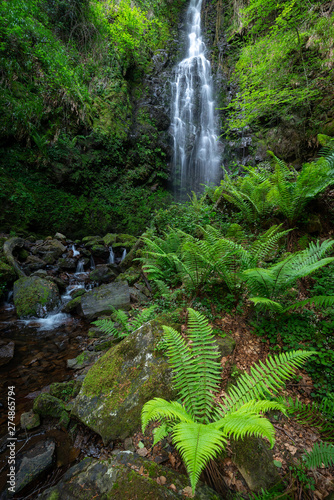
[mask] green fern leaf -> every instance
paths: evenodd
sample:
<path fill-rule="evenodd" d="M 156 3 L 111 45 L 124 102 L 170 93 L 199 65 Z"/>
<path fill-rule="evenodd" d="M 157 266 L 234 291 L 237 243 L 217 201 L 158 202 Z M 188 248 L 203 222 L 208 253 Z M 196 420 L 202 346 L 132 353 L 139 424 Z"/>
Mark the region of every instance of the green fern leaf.
<path fill-rule="evenodd" d="M 324 466 L 327 467 L 334 464 L 334 445 L 327 443 L 320 442 L 322 443 L 316 443 L 311 451 L 303 455 L 304 464 L 306 467 L 311 469 Z"/>
<path fill-rule="evenodd" d="M 192 418 L 182 405 L 176 401 L 168 402 L 161 398 L 155 398 L 145 403 L 142 409 L 141 417 L 142 423 L 142 432 L 144 433 L 147 426 L 150 421 L 156 420 L 161 421 L 161 419 L 166 419 L 169 421 L 179 421 L 191 423 L 194 422 Z"/>

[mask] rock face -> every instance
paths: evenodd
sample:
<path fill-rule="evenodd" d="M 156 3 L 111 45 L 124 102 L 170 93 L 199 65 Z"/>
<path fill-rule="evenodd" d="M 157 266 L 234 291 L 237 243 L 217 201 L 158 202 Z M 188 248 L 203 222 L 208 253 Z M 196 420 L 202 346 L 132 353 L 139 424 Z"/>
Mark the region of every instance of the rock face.
<path fill-rule="evenodd" d="M 13 298 L 17 313 L 20 318 L 26 318 L 35 316 L 39 317 L 43 317 L 50 311 L 56 308 L 60 302 L 60 298 L 57 286 L 51 281 L 42 279 L 38 277 L 34 276 L 35 277 L 21 278 L 14 283 L 14 293 Z"/>
<path fill-rule="evenodd" d="M 108 284 L 95 288 L 83 296 L 81 300 L 81 306 L 83 314 L 87 319 L 92 319 L 104 314 L 111 314 L 111 307 L 118 309 L 129 309 L 130 305 L 130 294 L 128 284 L 125 282 L 117 282 Z"/>
<path fill-rule="evenodd" d="M 273 455 L 266 444 L 263 439 L 252 437 L 247 437 L 242 440 L 231 441 L 231 446 L 234 456 L 234 461 L 245 480 L 251 491 L 257 492 L 261 490 L 261 488 L 268 489 L 281 482 L 281 479 L 273 462 Z"/>
<path fill-rule="evenodd" d="M 67 471 L 60 482 L 55 486 L 45 491 L 39 496 L 39 500 L 79 500 L 95 498 L 102 500 L 127 500 L 136 498 L 138 500 L 156 500 L 179 499 L 184 498 L 182 491 L 189 486 L 189 478 L 172 470 L 140 457 L 129 451 L 121 451 L 114 455 L 108 460 L 99 461 L 88 457 Z M 220 500 L 219 495 L 210 488 L 199 483 L 196 490 L 195 500 Z"/>
<path fill-rule="evenodd" d="M 157 354 L 156 347 L 163 333 L 162 326 L 169 323 L 165 315 L 160 317 L 144 325 L 108 351 L 94 364 L 85 377 L 80 393 L 75 400 L 72 415 L 99 434 L 106 444 L 115 439 L 124 439 L 140 427 L 140 417 L 143 404 L 154 397 L 161 397 L 172 400 L 175 396 L 171 387 L 171 371 L 165 358 Z"/>
<path fill-rule="evenodd" d="M 21 490 L 30 482 L 36 479 L 41 473 L 49 468 L 53 464 L 55 449 L 55 442 L 48 440 L 37 444 L 23 456 L 20 464 L 19 464 L 16 476 L 16 480 L 15 491 L 17 492 Z"/>

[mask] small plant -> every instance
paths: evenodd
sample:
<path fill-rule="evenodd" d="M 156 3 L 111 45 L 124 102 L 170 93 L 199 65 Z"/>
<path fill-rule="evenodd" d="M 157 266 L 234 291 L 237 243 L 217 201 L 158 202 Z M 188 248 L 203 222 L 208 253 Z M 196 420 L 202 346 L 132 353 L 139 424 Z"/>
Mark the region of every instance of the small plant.
<path fill-rule="evenodd" d="M 121 339 L 129 335 L 133 331 L 137 329 L 152 318 L 155 314 L 157 307 L 156 305 L 153 305 L 148 308 L 143 310 L 135 317 L 130 320 L 127 315 L 123 310 L 117 310 L 113 308 L 113 313 L 114 321 L 108 318 L 96 320 L 92 324 L 96 325 L 101 331 L 105 333 L 109 336 L 112 336 L 117 339 Z M 116 323 L 119 323 L 121 327 L 120 329 L 116 328 Z"/>
<path fill-rule="evenodd" d="M 216 406 L 214 393 L 218 390 L 221 378 L 220 371 L 219 354 L 210 327 L 206 318 L 194 310 L 189 308 L 188 333 L 189 345 L 182 335 L 171 327 L 163 326 L 170 364 L 173 369 L 175 387 L 178 391 L 181 402 L 175 401 L 169 402 L 161 398 L 155 398 L 147 402 L 142 409 L 142 428 L 144 432 L 149 422 L 157 419 L 161 424 L 155 434 L 154 444 L 164 437 L 171 431 L 173 443 L 182 456 L 189 475 L 191 486 L 194 492 L 201 473 L 209 461 L 214 458 L 224 449 L 229 438 L 242 438 L 248 435 L 265 436 L 273 447 L 274 442 L 274 427 L 262 414 L 271 409 L 280 410 L 285 413 L 285 407 L 280 403 L 266 399 L 279 391 L 286 379 L 290 377 L 299 366 L 311 356 L 314 352 L 296 351 L 268 358 L 266 364 L 256 365 L 251 368 L 251 375 L 244 374 L 239 377 L 235 386 L 230 389 L 229 395 Z"/>

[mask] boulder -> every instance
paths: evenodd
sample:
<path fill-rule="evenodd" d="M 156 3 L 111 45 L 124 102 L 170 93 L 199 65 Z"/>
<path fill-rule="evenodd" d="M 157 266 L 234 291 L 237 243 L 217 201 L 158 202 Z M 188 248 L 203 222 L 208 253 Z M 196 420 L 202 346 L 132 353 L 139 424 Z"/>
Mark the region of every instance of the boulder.
<path fill-rule="evenodd" d="M 62 241 L 66 241 L 66 236 L 65 236 L 61 233 L 57 232 L 54 237 L 54 239 L 60 240 Z"/>
<path fill-rule="evenodd" d="M 40 424 L 40 419 L 39 415 L 30 410 L 29 412 L 26 412 L 21 415 L 20 420 L 20 424 L 22 429 L 26 430 L 30 430 L 39 426 Z"/>
<path fill-rule="evenodd" d="M 220 356 L 224 357 L 229 355 L 233 353 L 236 343 L 236 342 L 233 338 L 233 337 L 227 335 L 224 337 L 215 337 L 215 340 L 218 346 L 218 351 L 219 349 Z"/>
<path fill-rule="evenodd" d="M 103 241 L 106 246 L 111 246 L 115 243 L 117 238 L 117 234 L 113 233 L 108 233 L 103 237 Z"/>
<path fill-rule="evenodd" d="M 0 366 L 2 366 L 10 362 L 11 360 L 14 356 L 14 351 L 15 345 L 13 341 L 10 341 L 0 340 Z"/>
<path fill-rule="evenodd" d="M 246 482 L 251 491 L 255 492 L 259 492 L 263 489 L 266 490 L 281 482 L 281 478 L 273 461 L 273 454 L 263 439 L 252 436 L 248 436 L 241 440 L 231 440 L 231 446 L 233 453 L 233 460 Z"/>
<path fill-rule="evenodd" d="M 130 451 L 118 451 L 107 460 L 98 460 L 91 458 L 86 458 L 68 470 L 57 485 L 46 490 L 39 496 L 39 500 L 79 500 L 95 498 L 102 500 L 128 500 L 132 499 L 143 500 L 157 500 L 180 499 L 185 498 L 184 492 L 189 492 L 189 478 L 171 469 L 147 460 Z M 202 483 L 198 483 L 194 500 L 220 500 L 221 498 L 215 491 Z"/>
<path fill-rule="evenodd" d="M 133 267 L 131 267 L 124 272 L 118 275 L 115 281 L 127 281 L 131 287 L 135 283 L 140 279 L 141 271 L 140 269 Z"/>
<path fill-rule="evenodd" d="M 84 351 L 79 355 L 75 358 L 67 360 L 67 368 L 72 369 L 81 369 L 88 366 L 92 365 L 100 356 L 100 354 L 93 351 Z"/>
<path fill-rule="evenodd" d="M 42 393 L 34 400 L 33 407 L 33 412 L 43 417 L 47 417 L 60 418 L 65 410 L 65 406 L 63 402 L 59 399 L 47 393 Z"/>
<path fill-rule="evenodd" d="M 33 255 L 29 255 L 29 256 L 23 266 L 22 266 L 24 270 L 27 274 L 30 274 L 41 269 L 44 269 L 46 266 L 46 262 L 37 256 Z"/>
<path fill-rule="evenodd" d="M 79 394 L 75 400 L 72 411 L 72 415 L 100 435 L 106 444 L 115 439 L 124 439 L 137 430 L 140 426 L 140 417 L 143 404 L 154 397 L 162 397 L 166 399 L 175 399 L 175 394 L 171 386 L 171 371 L 166 358 L 157 352 L 156 347 L 163 334 L 162 326 L 171 322 L 170 318 L 166 315 L 162 315 L 154 320 L 145 324 L 108 351 L 88 371 Z"/>
<path fill-rule="evenodd" d="M 17 313 L 20 318 L 39 317 L 45 317 L 48 312 L 56 308 L 60 303 L 60 298 L 57 286 L 51 281 L 39 278 L 40 277 L 27 277 L 25 278 L 21 278 L 14 283 L 14 293 L 13 298 Z"/>
<path fill-rule="evenodd" d="M 77 266 L 77 260 L 73 258 L 67 257 L 63 258 L 62 258 L 57 261 L 57 265 L 58 265 L 60 269 L 69 270 L 75 270 Z"/>
<path fill-rule="evenodd" d="M 61 311 L 64 313 L 75 313 L 80 314 L 81 312 L 81 296 L 78 296 L 71 300 L 66 304 L 62 307 Z"/>
<path fill-rule="evenodd" d="M 100 237 L 102 236 L 87 236 L 82 239 L 82 241 L 85 245 L 87 247 L 91 247 L 94 245 L 104 245 L 104 240 Z"/>
<path fill-rule="evenodd" d="M 50 388 L 50 395 L 51 395 L 65 402 L 67 402 L 72 398 L 77 396 L 81 387 L 82 383 L 76 380 L 72 380 L 68 382 L 51 383 Z"/>
<path fill-rule="evenodd" d="M 148 297 L 135 287 L 131 287 L 130 290 L 130 297 L 132 302 L 141 304 L 146 303 L 149 299 Z"/>
<path fill-rule="evenodd" d="M 13 266 L 6 263 L 0 260 L 0 282 L 6 284 L 11 283 L 16 279 L 17 275 L 15 271 Z"/>
<path fill-rule="evenodd" d="M 93 255 L 94 256 L 103 259 L 107 259 L 109 256 L 109 249 L 103 245 L 99 245 L 97 244 L 92 246 L 91 247 L 91 252 Z"/>
<path fill-rule="evenodd" d="M 43 260 L 48 264 L 54 264 L 58 258 L 62 256 L 66 251 L 66 247 L 57 239 L 53 239 L 49 240 L 46 240 L 43 244 L 38 247 L 37 252 L 42 255 Z"/>
<path fill-rule="evenodd" d="M 43 472 L 52 466 L 55 456 L 55 442 L 51 440 L 46 440 L 36 444 L 27 452 L 24 455 L 18 462 L 15 483 L 15 492 L 19 492 L 21 490 L 29 483 L 35 480 Z"/>
<path fill-rule="evenodd" d="M 113 282 L 113 283 L 102 285 L 88 292 L 83 297 L 82 295 L 81 304 L 82 312 L 85 317 L 89 319 L 93 319 L 104 314 L 112 314 L 111 306 L 117 309 L 130 309 L 130 294 L 128 284 L 125 282 L 121 282 L 117 283 Z"/>
<path fill-rule="evenodd" d="M 7 261 L 14 269 L 17 275 L 17 276 L 21 277 L 25 276 L 25 274 L 20 267 L 16 261 L 13 255 L 13 252 L 16 247 L 22 248 L 24 246 L 25 242 L 22 238 L 16 237 L 8 239 L 4 242 L 3 246 L 3 250 L 5 257 Z"/>
<path fill-rule="evenodd" d="M 98 265 L 95 270 L 91 271 L 89 275 L 89 279 L 92 281 L 103 282 L 101 283 L 106 283 L 110 281 L 117 276 L 116 272 L 108 266 L 106 265 Z"/>

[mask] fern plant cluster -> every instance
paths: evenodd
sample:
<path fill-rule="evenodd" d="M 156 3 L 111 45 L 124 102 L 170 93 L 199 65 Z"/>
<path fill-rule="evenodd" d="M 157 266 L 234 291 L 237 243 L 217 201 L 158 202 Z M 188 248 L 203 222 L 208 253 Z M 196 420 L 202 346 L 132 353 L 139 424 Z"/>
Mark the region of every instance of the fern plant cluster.
<path fill-rule="evenodd" d="M 188 341 L 178 332 L 171 327 L 163 326 L 169 361 L 173 369 L 174 383 L 179 395 L 179 400 L 170 402 L 160 398 L 155 398 L 145 403 L 142 412 L 142 426 L 144 432 L 149 422 L 156 419 L 160 424 L 155 433 L 154 444 L 171 432 L 173 442 L 180 453 L 188 472 L 193 493 L 201 473 L 209 461 L 214 458 L 224 449 L 229 438 L 242 439 L 247 435 L 264 436 L 274 446 L 274 426 L 263 415 L 270 410 L 279 410 L 286 414 L 286 405 L 272 399 L 273 395 L 278 393 L 286 381 L 314 352 L 308 351 L 295 351 L 268 358 L 266 363 L 260 363 L 251 367 L 250 374 L 245 373 L 239 377 L 236 385 L 229 390 L 229 394 L 217 403 L 214 395 L 219 389 L 221 377 L 221 370 L 218 351 L 212 334 L 212 330 L 205 317 L 189 307 L 188 331 L 187 335 Z"/>
<path fill-rule="evenodd" d="M 216 200 L 224 198 L 241 212 L 243 219 L 251 224 L 266 219 L 274 214 L 283 216 L 291 228 L 300 219 L 308 203 L 315 198 L 329 186 L 333 184 L 334 162 L 334 150 L 332 145 L 323 149 L 321 157 L 316 161 L 304 164 L 299 172 L 288 166 L 271 152 L 272 162 L 271 169 L 268 164 L 261 164 L 261 170 L 256 168 L 244 167 L 247 172 L 245 176 L 232 179 L 225 171 L 225 177 L 221 182 L 221 186 L 217 188 L 214 196 Z"/>
<path fill-rule="evenodd" d="M 108 336 L 112 336 L 116 339 L 123 339 L 135 330 L 154 317 L 157 307 L 156 305 L 153 305 L 148 308 L 144 309 L 132 318 L 129 318 L 125 311 L 112 308 L 113 313 L 111 318 L 104 318 L 96 320 L 92 324 L 96 326 L 104 333 Z"/>

